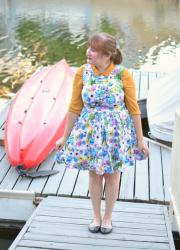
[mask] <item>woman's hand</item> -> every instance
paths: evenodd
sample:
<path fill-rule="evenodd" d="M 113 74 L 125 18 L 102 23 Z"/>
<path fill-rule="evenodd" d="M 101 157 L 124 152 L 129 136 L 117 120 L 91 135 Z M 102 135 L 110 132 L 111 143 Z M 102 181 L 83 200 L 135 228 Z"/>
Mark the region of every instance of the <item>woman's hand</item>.
<path fill-rule="evenodd" d="M 62 137 L 58 140 L 56 141 L 55 146 L 55 150 L 59 150 L 63 147 L 67 140 L 68 139 L 64 136 Z"/>
<path fill-rule="evenodd" d="M 142 141 L 138 141 L 138 149 L 139 149 L 142 154 L 143 152 L 144 158 L 147 158 L 149 155 L 149 150 L 147 144 L 143 141 L 145 140 L 140 140 Z"/>
<path fill-rule="evenodd" d="M 75 114 L 71 112 L 68 112 L 67 114 L 66 125 L 65 129 L 64 134 L 61 138 L 56 141 L 55 146 L 55 150 L 60 150 L 64 145 L 69 137 L 70 134 L 77 119 L 79 115 Z"/>

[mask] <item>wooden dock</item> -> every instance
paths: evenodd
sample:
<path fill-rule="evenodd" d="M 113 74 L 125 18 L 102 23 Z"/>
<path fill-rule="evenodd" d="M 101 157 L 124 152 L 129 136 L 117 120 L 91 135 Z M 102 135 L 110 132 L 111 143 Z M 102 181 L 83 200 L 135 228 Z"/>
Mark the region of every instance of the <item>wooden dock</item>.
<path fill-rule="evenodd" d="M 141 250 L 139 249 L 158 250 L 164 249 L 175 250 L 171 229 L 168 220 L 167 208 L 163 205 L 157 205 L 126 202 L 117 202 L 113 214 L 113 232 L 108 235 L 104 235 L 99 232 L 95 234 L 90 233 L 87 228 L 92 218 L 92 213 L 90 201 L 86 199 L 80 199 L 53 197 L 49 197 L 44 199 L 32 215 L 23 228 L 9 249 L 10 250 L 21 250 L 60 249 L 79 250 L 83 249 L 90 250 L 94 249 L 97 250 L 103 249 L 104 250 L 112 249 L 125 250 Z M 104 200 L 102 205 L 104 206 Z"/>
<path fill-rule="evenodd" d="M 41 197 L 49 196 L 49 195 L 89 198 L 88 185 L 88 171 L 81 171 L 74 169 L 70 170 L 65 168 L 65 164 L 58 164 L 54 162 L 55 151 L 40 165 L 33 171 L 48 170 L 54 169 L 59 171 L 59 173 L 53 176 L 34 179 L 19 176 L 15 168 L 11 167 L 7 159 L 5 151 L 3 147 L 0 147 L 0 191 L 7 190 L 18 191 L 29 191 L 34 192 L 36 196 Z M 171 150 L 166 147 L 160 146 L 155 143 L 147 141 L 149 145 L 150 153 L 149 159 L 142 161 L 136 161 L 134 166 L 127 169 L 122 175 L 120 182 L 120 186 L 119 199 L 123 200 L 140 201 L 162 203 L 164 204 L 169 202 L 170 200 L 168 188 L 169 182 L 169 170 Z"/>
<path fill-rule="evenodd" d="M 88 171 L 70 170 L 66 169 L 64 164 L 60 165 L 54 162 L 55 151 L 51 153 L 46 160 L 32 170 L 36 172 L 43 170 L 59 170 L 59 173 L 55 175 L 36 179 L 19 176 L 15 168 L 10 165 L 7 158 L 4 146 L 0 146 L 0 222 L 14 221 L 19 222 L 27 221 L 25 225 L 13 243 L 9 250 L 36 250 L 44 249 L 48 250 L 59 249 L 105 249 L 134 250 L 147 249 L 151 250 L 170 249 L 175 249 L 167 212 L 167 206 L 170 202 L 169 187 L 170 164 L 171 158 L 171 148 L 147 138 L 145 138 L 150 150 L 150 158 L 142 161 L 136 161 L 133 166 L 122 173 L 119 185 L 119 191 L 118 200 L 113 215 L 113 233 L 109 235 L 93 234 L 88 231 L 87 227 L 92 218 L 92 213 L 89 196 L 88 185 Z M 147 91 L 157 78 L 162 76 L 162 73 L 148 72 L 141 72 L 137 70 L 131 70 L 133 76 L 137 84 L 137 95 L 142 114 L 142 118 L 146 117 L 146 101 Z M 5 122 L 10 105 L 9 103 L 0 115 L 0 140 L 3 145 Z M 103 206 L 104 208 L 104 200 L 102 200 Z"/>
<path fill-rule="evenodd" d="M 54 169 L 59 171 L 59 173 L 53 176 L 34 179 L 32 178 L 20 177 L 15 169 L 9 164 L 4 147 L 0 145 L 0 219 L 13 220 L 27 220 L 27 219 L 35 208 L 33 201 L 43 197 L 52 196 L 61 196 L 81 198 L 89 198 L 88 183 L 88 171 L 69 170 L 62 164 L 60 165 L 54 162 L 55 152 L 52 152 L 46 160 L 38 166 L 32 171 L 49 170 Z M 169 175 L 171 156 L 171 148 L 168 147 L 146 138 L 150 151 L 150 156 L 147 160 L 135 162 L 134 166 L 130 167 L 122 174 L 119 186 L 119 194 L 118 199 L 127 201 L 152 203 L 169 204 L 170 200 L 169 191 Z M 141 72 L 133 69 L 132 73 L 137 85 L 137 95 L 140 101 L 141 100 L 146 97 L 149 86 L 151 86 L 157 78 L 163 75 L 162 73 L 148 72 Z M 7 105 L 6 107 L 0 115 L 0 134 L 3 141 L 4 138 L 4 128 L 7 115 L 10 105 Z M 16 213 L 13 213 L 13 206 L 17 206 Z"/>

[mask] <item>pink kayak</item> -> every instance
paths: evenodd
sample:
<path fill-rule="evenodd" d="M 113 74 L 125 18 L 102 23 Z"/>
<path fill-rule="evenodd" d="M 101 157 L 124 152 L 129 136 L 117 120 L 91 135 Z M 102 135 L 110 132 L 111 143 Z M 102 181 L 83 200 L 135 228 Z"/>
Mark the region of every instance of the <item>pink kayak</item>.
<path fill-rule="evenodd" d="M 74 70 L 71 69 L 64 59 L 54 65 L 46 68 L 36 73 L 29 79 L 24 84 L 17 94 L 11 106 L 6 123 L 5 132 L 5 145 L 8 158 L 10 162 L 13 166 L 22 165 L 26 169 L 35 167 L 44 160 L 53 149 L 55 145 L 56 140 L 62 136 L 64 131 L 68 107 L 70 102 L 72 90 L 72 84 L 74 76 Z"/>

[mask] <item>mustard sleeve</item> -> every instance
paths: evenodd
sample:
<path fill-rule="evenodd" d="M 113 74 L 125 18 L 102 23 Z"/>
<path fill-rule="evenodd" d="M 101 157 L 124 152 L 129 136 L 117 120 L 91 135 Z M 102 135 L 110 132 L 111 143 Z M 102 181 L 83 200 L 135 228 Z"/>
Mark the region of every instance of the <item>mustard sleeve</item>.
<path fill-rule="evenodd" d="M 122 80 L 123 86 L 125 97 L 125 103 L 127 108 L 129 112 L 133 115 L 141 114 L 138 103 L 137 104 L 136 93 L 136 86 L 132 76 L 128 70 L 127 69 L 123 69 L 122 76 Z"/>
<path fill-rule="evenodd" d="M 82 109 L 84 105 L 83 104 L 81 93 L 82 92 L 83 84 L 82 77 L 83 67 L 81 66 L 77 71 L 75 75 L 74 81 L 73 84 L 72 96 L 71 99 L 68 111 L 74 113 L 78 115 L 80 114 Z"/>

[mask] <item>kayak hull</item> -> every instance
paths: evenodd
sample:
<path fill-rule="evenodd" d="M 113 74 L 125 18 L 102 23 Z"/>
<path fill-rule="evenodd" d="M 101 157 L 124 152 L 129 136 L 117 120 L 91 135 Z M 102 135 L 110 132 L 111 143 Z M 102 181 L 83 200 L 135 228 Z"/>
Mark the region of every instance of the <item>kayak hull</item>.
<path fill-rule="evenodd" d="M 5 146 L 9 162 L 13 166 L 22 165 L 26 169 L 38 166 L 48 155 L 54 148 L 56 140 L 60 138 L 63 135 L 65 127 L 68 108 L 70 102 L 72 91 L 72 84 L 75 72 L 68 65 L 65 60 L 62 60 L 54 65 L 43 69 L 35 74 L 29 79 L 24 84 L 17 94 L 11 106 L 7 119 L 5 129 Z"/>

